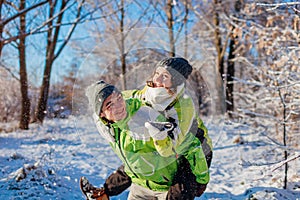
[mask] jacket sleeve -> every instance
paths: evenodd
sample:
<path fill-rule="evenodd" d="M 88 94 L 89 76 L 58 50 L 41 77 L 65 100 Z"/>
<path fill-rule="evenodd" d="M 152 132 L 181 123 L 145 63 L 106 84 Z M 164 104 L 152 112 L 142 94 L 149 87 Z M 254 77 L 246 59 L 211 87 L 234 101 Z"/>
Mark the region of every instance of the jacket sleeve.
<path fill-rule="evenodd" d="M 212 153 L 210 146 L 205 144 L 212 141 L 207 141 L 205 137 L 208 137 L 207 130 L 202 121 L 195 113 L 193 103 L 191 99 L 186 97 L 182 97 L 179 101 L 179 103 L 175 104 L 174 107 L 176 109 L 178 116 L 179 129 L 178 138 L 175 148 L 175 151 L 181 155 L 182 155 L 188 160 L 191 170 L 195 176 L 198 183 L 203 184 L 207 184 L 209 180 L 209 172 L 208 168 L 210 164 L 212 155 L 209 154 Z M 199 135 L 204 138 L 200 139 Z M 204 152 L 206 148 L 207 148 L 207 152 Z"/>
<path fill-rule="evenodd" d="M 161 156 L 166 157 L 173 155 L 177 154 L 176 153 L 174 150 L 173 145 L 174 147 L 173 142 L 170 138 L 171 137 L 166 137 L 165 139 L 161 140 L 154 140 L 154 145 L 157 151 Z"/>
<path fill-rule="evenodd" d="M 115 196 L 121 193 L 127 189 L 131 184 L 131 178 L 126 174 L 124 170 L 124 166 L 122 165 L 106 179 L 104 186 L 105 190 L 105 193 L 109 196 Z"/>
<path fill-rule="evenodd" d="M 176 128 L 173 128 L 173 130 L 168 131 L 164 138 L 156 139 L 158 138 L 153 137 L 154 145 L 157 151 L 161 156 L 166 157 L 170 156 L 175 155 L 178 153 L 175 151 L 176 139 L 173 133 L 177 132 Z M 153 121 L 160 122 L 169 122 L 161 113 L 160 115 L 156 117 Z"/>
<path fill-rule="evenodd" d="M 189 141 L 192 141 L 186 139 L 191 127 L 193 123 L 195 110 L 192 101 L 188 98 L 186 99 L 181 99 L 180 102 L 176 103 L 172 109 L 168 111 L 169 118 L 167 119 L 161 114 L 155 121 L 165 122 L 169 122 L 173 123 L 175 128 L 168 133 L 167 137 L 159 139 L 153 138 L 155 147 L 161 156 L 169 156 L 179 154 L 184 154 L 190 147 Z"/>
<path fill-rule="evenodd" d="M 196 136 L 199 140 L 200 140 L 203 151 L 205 155 L 208 166 L 209 167 L 210 167 L 212 159 L 213 153 L 213 148 L 212 141 L 208 134 L 208 131 L 200 117 L 195 115 L 197 114 L 193 111 L 195 110 L 193 103 L 190 98 L 182 98 L 179 103 L 175 104 L 174 108 L 175 107 L 178 118 L 179 119 L 174 122 L 179 124 L 179 127 L 177 135 L 178 135 L 178 139 L 176 140 L 176 144 L 175 148 L 180 154 L 181 149 L 183 149 L 184 144 L 183 144 L 189 132 Z"/>
<path fill-rule="evenodd" d="M 174 133 L 175 133 L 175 138 L 176 144 L 175 149 L 180 146 L 186 138 L 186 136 L 191 130 L 195 116 L 195 109 L 192 100 L 189 98 L 180 98 L 173 108 L 174 108 L 176 112 L 173 116 L 172 118 L 175 124 L 177 124 L 177 127 Z M 171 110 L 168 112 L 172 112 Z"/>
<path fill-rule="evenodd" d="M 94 112 L 93 117 L 94 121 L 96 125 L 98 131 L 101 136 L 110 143 L 114 143 L 115 141 L 114 135 L 112 134 L 114 134 L 109 127 L 104 124 L 99 117 L 100 116 L 97 116 Z"/>
<path fill-rule="evenodd" d="M 208 134 L 208 131 L 204 124 L 202 120 L 198 117 L 197 120 L 198 127 L 196 133 L 196 137 L 200 140 L 202 147 L 203 151 L 205 155 L 208 167 L 210 167 L 212 161 L 213 153 L 213 148 L 212 141 Z"/>
<path fill-rule="evenodd" d="M 143 100 L 145 91 L 146 89 L 146 87 L 145 87 L 141 90 L 136 90 L 138 89 L 132 90 L 128 90 L 122 91 L 122 94 L 125 99 L 133 98 L 137 98 L 141 100 Z"/>

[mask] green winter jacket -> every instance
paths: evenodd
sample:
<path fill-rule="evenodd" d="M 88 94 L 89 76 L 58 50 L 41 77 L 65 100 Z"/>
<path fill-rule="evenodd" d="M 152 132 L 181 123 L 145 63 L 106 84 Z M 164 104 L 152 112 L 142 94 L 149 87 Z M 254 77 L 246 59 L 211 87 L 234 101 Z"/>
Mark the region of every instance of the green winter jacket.
<path fill-rule="evenodd" d="M 133 118 L 137 116 L 139 117 L 142 115 L 138 112 L 141 112 L 145 106 L 143 108 L 141 101 L 137 99 L 128 99 L 126 102 L 127 116 L 124 120 L 111 124 L 106 124 L 106 127 L 100 127 L 104 122 L 99 117 L 95 120 L 100 133 L 105 133 L 110 135 L 105 136 L 115 152 L 124 164 L 126 174 L 131 178 L 132 182 L 155 191 L 167 191 L 171 185 L 178 166 L 176 155 L 165 157 L 161 156 L 157 151 L 152 138 L 148 136 L 146 132 L 134 133 L 128 125 L 133 123 L 139 123 L 139 120 Z M 140 129 L 144 122 L 144 119 L 140 119 L 141 125 L 135 126 Z"/>
<path fill-rule="evenodd" d="M 183 89 L 168 109 L 164 111 L 163 115 L 173 118 L 178 125 L 178 130 L 175 138 L 171 139 L 168 137 L 161 141 L 155 141 L 155 144 L 161 144 L 156 146 L 157 150 L 162 156 L 166 156 L 174 155 L 178 156 L 183 155 L 187 159 L 190 164 L 191 169 L 193 173 L 196 177 L 197 182 L 203 184 L 207 184 L 209 181 L 209 175 L 208 166 L 206 160 L 205 155 L 202 148 L 200 140 L 194 135 L 198 128 L 202 130 L 205 139 L 211 150 L 212 148 L 212 142 L 208 135 L 207 129 L 200 118 L 196 116 L 195 107 L 192 100 L 189 96 L 185 94 Z M 122 92 L 125 99 L 126 98 L 139 98 L 147 103 L 144 94 L 148 86 L 145 86 L 145 88 L 141 90 L 136 90 L 126 91 Z"/>

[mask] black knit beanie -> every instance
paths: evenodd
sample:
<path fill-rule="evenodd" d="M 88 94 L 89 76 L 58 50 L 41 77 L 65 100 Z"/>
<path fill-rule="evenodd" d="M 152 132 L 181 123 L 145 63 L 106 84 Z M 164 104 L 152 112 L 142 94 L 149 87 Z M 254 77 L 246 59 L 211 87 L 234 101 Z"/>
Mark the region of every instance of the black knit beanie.
<path fill-rule="evenodd" d="M 102 80 L 101 80 L 89 86 L 86 90 L 86 95 L 88 98 L 89 102 L 93 109 L 96 114 L 99 115 L 101 111 L 103 104 L 103 103 L 106 99 L 108 97 L 115 91 L 119 92 L 118 91 L 114 86 L 107 83 Z"/>
<path fill-rule="evenodd" d="M 171 74 L 172 78 L 172 82 L 173 86 L 177 86 L 185 82 L 185 81 L 191 73 L 193 69 L 192 67 L 186 59 L 179 57 L 172 57 L 170 58 L 166 58 L 162 60 L 157 64 L 156 68 L 159 67 L 163 67 Z"/>

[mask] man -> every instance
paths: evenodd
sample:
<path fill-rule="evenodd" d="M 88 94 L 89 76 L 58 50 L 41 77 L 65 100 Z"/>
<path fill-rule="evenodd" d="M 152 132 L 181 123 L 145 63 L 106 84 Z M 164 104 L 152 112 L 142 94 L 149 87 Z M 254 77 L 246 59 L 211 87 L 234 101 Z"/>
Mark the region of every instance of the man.
<path fill-rule="evenodd" d="M 107 199 L 111 196 L 118 195 L 130 186 L 129 200 L 138 199 L 194 199 L 195 195 L 195 190 L 203 192 L 209 180 L 209 175 L 207 163 L 203 162 L 201 182 L 198 188 L 188 187 L 192 185 L 184 185 L 180 183 L 178 176 L 178 170 L 181 164 L 181 159 L 175 154 L 171 154 L 167 156 L 162 156 L 157 150 L 157 146 L 171 141 L 171 137 L 163 137 L 175 128 L 167 122 L 157 123 L 151 123 L 155 121 L 163 120 L 163 117 L 148 106 L 143 106 L 140 100 L 132 98 L 125 101 L 119 91 L 113 86 L 108 84 L 103 81 L 100 81 L 92 85 L 87 90 L 87 95 L 94 112 L 94 118 L 98 129 L 105 139 L 107 139 L 115 152 L 123 162 L 124 166 L 122 166 L 114 173 L 107 178 L 103 188 L 95 188 L 84 178 L 81 179 L 81 189 L 88 199 Z M 146 122 L 151 122 L 150 130 L 144 131 Z M 190 181 L 194 181 L 191 173 L 189 173 L 192 177 Z M 202 150 L 197 146 L 201 151 L 204 157 Z"/>

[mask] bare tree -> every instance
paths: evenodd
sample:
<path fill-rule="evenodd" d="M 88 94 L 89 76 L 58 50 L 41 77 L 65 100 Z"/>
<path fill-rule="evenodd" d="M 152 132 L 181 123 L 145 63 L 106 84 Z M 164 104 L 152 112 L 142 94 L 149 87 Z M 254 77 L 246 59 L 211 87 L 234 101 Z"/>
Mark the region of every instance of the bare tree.
<path fill-rule="evenodd" d="M 21 96 L 19 90 L 19 80 L 14 77 L 15 78 L 12 78 L 12 74 L 10 73 L 2 67 L 0 69 L 0 93 L 2 94 L 0 97 L 0 110 L 2 111 L 0 117 L 0 122 L 4 122 L 4 123 L 16 121 L 19 117 L 20 106 L 20 102 Z"/>
<path fill-rule="evenodd" d="M 216 75 L 218 72 L 221 77 L 220 78 L 216 77 L 216 87 L 217 91 L 216 100 L 216 104 L 223 105 L 224 88 L 223 84 L 224 78 L 224 55 L 226 47 L 225 46 L 223 47 L 221 32 L 220 14 L 219 13 L 222 4 L 222 0 L 214 0 L 214 8 L 213 24 L 215 29 L 214 32 L 214 44 L 216 49 L 217 55 L 216 70 L 217 68 Z M 225 112 L 226 107 L 221 106 L 217 108 L 221 111 L 219 111 L 219 115 Z"/>
<path fill-rule="evenodd" d="M 20 3 L 19 7 L 12 2 L 5 1 L 1 1 L 0 8 L 0 56 L 4 61 L 3 57 L 1 57 L 3 48 L 6 45 L 15 43 L 19 53 L 19 66 L 20 68 L 19 73 L 20 77 L 16 77 L 15 75 L 11 73 L 19 82 L 20 83 L 21 103 L 21 112 L 19 124 L 19 128 L 24 129 L 29 129 L 30 113 L 30 100 L 28 96 L 28 81 L 26 65 L 26 37 L 32 34 L 36 34 L 36 31 L 26 31 L 26 15 L 30 12 L 42 6 L 47 3 L 47 1 L 43 1 L 36 4 L 30 5 L 26 8 L 26 2 L 23 0 Z M 10 27 L 15 23 L 20 25 L 15 29 Z M 12 72 L 10 68 L 4 68 L 10 72 Z M 12 12 L 11 10 L 14 10 L 18 12 Z M 13 34 L 17 32 L 16 36 Z M 19 22 L 16 21 L 19 20 Z"/>
<path fill-rule="evenodd" d="M 120 45 L 121 63 L 121 71 L 122 89 L 125 90 L 126 88 L 126 81 L 125 77 L 126 69 L 126 60 L 125 47 L 125 43 L 124 26 L 124 21 L 125 13 L 124 4 L 124 0 L 121 0 L 120 11 L 120 37 L 121 35 L 120 41 Z"/>
<path fill-rule="evenodd" d="M 189 0 L 185 0 L 184 2 L 185 10 L 186 15 L 185 16 L 183 22 L 184 20 L 184 30 L 185 34 L 184 32 L 185 37 L 184 46 L 184 57 L 187 58 L 188 56 L 188 43 L 189 45 L 188 37 L 189 33 L 188 28 L 189 30 L 188 26 L 188 22 L 189 20 L 188 15 L 190 11 L 191 4 Z"/>
<path fill-rule="evenodd" d="M 124 90 L 127 89 L 128 85 L 126 78 L 126 74 L 130 69 L 130 65 L 128 65 L 128 56 L 131 52 L 131 51 L 139 46 L 139 43 L 142 39 L 144 34 L 147 30 L 147 28 L 151 23 L 153 19 L 152 14 L 148 14 L 150 8 L 150 4 L 146 2 L 134 1 L 123 1 L 112 1 L 105 6 L 99 9 L 99 14 L 106 17 L 101 20 L 95 22 L 96 27 L 91 35 L 97 42 L 99 44 L 110 41 L 110 44 L 104 49 L 97 49 L 97 46 L 92 53 L 97 56 L 95 57 L 101 58 L 102 64 L 107 62 L 107 66 L 103 66 L 109 68 L 109 74 L 106 78 L 113 82 L 117 80 L 116 77 L 121 78 L 121 84 L 120 88 Z M 135 28 L 143 27 L 146 26 L 145 30 L 141 30 L 137 35 L 131 35 Z M 138 16 L 134 13 L 127 11 L 133 8 L 138 9 L 140 13 Z M 104 30 L 98 31 L 99 27 L 104 27 Z"/>
<path fill-rule="evenodd" d="M 173 26 L 174 22 L 173 15 L 173 0 L 167 0 L 167 6 L 166 10 L 167 20 L 167 26 L 169 30 L 169 36 L 170 52 L 170 56 L 173 57 L 175 56 L 175 50 L 174 37 Z"/>
<path fill-rule="evenodd" d="M 234 109 L 234 84 L 235 64 L 234 60 L 236 52 L 238 42 L 238 34 L 235 33 L 240 29 L 239 22 L 234 19 L 238 18 L 243 2 L 242 0 L 235 0 L 233 5 L 233 9 L 231 9 L 231 4 L 226 1 L 218 0 L 214 0 L 214 11 L 213 24 L 215 29 L 214 32 L 214 43 L 216 48 L 217 58 L 217 67 L 223 81 L 226 95 L 226 110 L 231 118 L 232 116 L 232 112 Z M 228 27 L 226 32 L 223 27 Z M 226 55 L 226 51 L 228 51 L 228 55 Z M 232 12 L 234 14 L 228 14 Z M 226 15 L 225 20 L 223 19 Z M 223 32 L 221 31 L 223 28 Z"/>
<path fill-rule="evenodd" d="M 233 20 L 233 22 L 231 26 L 231 31 L 229 34 L 229 42 L 228 47 L 229 49 L 227 63 L 227 68 L 225 77 L 226 85 L 226 101 L 227 99 L 226 110 L 231 118 L 232 117 L 232 113 L 234 110 L 234 86 L 235 68 L 235 64 L 234 60 L 237 48 L 238 40 L 239 35 L 235 33 L 239 31 L 235 31 L 236 29 L 238 30 L 240 29 L 238 20 Z M 241 0 L 235 0 L 234 7 L 234 12 L 233 17 L 236 18 L 239 16 L 240 11 L 242 7 L 243 1 Z"/>
<path fill-rule="evenodd" d="M 80 22 L 81 18 L 80 18 L 84 0 L 77 2 L 79 3 L 64 0 L 60 2 L 56 0 L 57 1 L 49 1 L 49 7 L 48 18 L 50 21 L 47 24 L 48 29 L 47 32 L 47 42 L 45 64 L 43 79 L 43 82 L 40 90 L 40 94 L 38 104 L 35 113 L 35 117 L 33 121 L 37 121 L 41 123 L 43 122 L 46 113 L 47 107 L 47 103 L 49 91 L 50 81 L 52 67 L 55 60 L 60 54 L 69 41 L 75 29 L 79 22 Z M 63 22 L 63 17 L 68 10 L 76 4 L 78 5 L 76 11 L 75 18 L 73 22 L 69 22 L 71 26 L 68 33 L 65 37 L 62 43 L 59 46 L 58 42 Z M 50 19 L 56 18 L 55 22 Z"/>
<path fill-rule="evenodd" d="M 207 2 L 198 1 L 193 3 L 191 9 L 197 20 L 196 20 L 193 26 L 193 34 L 197 35 L 198 39 L 197 41 L 199 46 L 201 46 L 205 49 L 203 59 L 203 65 L 205 69 L 205 73 L 210 76 L 207 79 L 207 81 L 210 85 L 211 94 L 213 99 L 213 103 L 212 108 L 214 109 L 213 113 L 217 115 L 223 115 L 226 111 L 225 98 L 224 75 L 226 63 L 225 54 L 226 46 L 228 39 L 226 36 L 227 29 L 224 26 L 223 20 L 224 10 L 230 6 L 222 2 L 222 0 L 215 0 Z"/>
<path fill-rule="evenodd" d="M 158 18 L 156 18 L 155 23 L 160 27 L 169 29 L 168 30 L 168 35 L 169 55 L 167 56 L 173 57 L 177 55 L 178 53 L 178 49 L 176 48 L 182 48 L 182 46 L 180 46 L 176 47 L 176 44 L 183 33 L 184 30 L 187 31 L 188 30 L 187 25 L 188 27 L 189 18 L 188 14 L 191 6 L 191 2 L 188 0 L 176 1 L 172 0 L 169 0 L 165 1 L 153 1 L 152 4 L 157 14 Z M 187 48 L 187 43 L 184 43 L 185 47 L 183 48 Z M 184 33 L 187 37 L 188 33 L 186 32 Z M 185 53 L 188 54 L 187 50 Z"/>
<path fill-rule="evenodd" d="M 13 77 L 20 81 L 20 88 L 22 96 L 22 108 L 19 127 L 23 129 L 28 129 L 28 125 L 30 118 L 30 108 L 31 104 L 28 95 L 28 81 L 26 65 L 26 48 L 29 44 L 26 44 L 26 38 L 36 35 L 47 34 L 47 42 L 44 74 L 41 89 L 40 96 L 33 121 L 38 121 L 42 122 L 45 115 L 50 81 L 51 69 L 54 61 L 60 54 L 70 39 L 78 23 L 83 23 L 87 18 L 87 17 L 92 15 L 95 10 L 87 10 L 82 16 L 81 13 L 85 0 L 79 2 L 66 0 L 67 1 L 51 1 L 47 0 L 35 4 L 31 4 L 21 1 L 19 8 L 13 2 L 5 1 L 1 1 L 0 8 L 0 56 L 4 46 L 10 44 L 18 49 L 19 54 L 20 78 L 15 75 L 12 70 L 6 67 L 8 65 L 0 64 L 4 69 L 11 73 Z M 47 8 L 47 2 L 49 9 L 49 16 L 48 18 L 43 15 L 42 16 L 40 11 L 44 8 Z M 67 30 L 63 27 L 69 27 L 69 31 L 64 38 L 62 38 L 61 29 Z M 26 17 L 30 18 L 28 24 L 26 24 Z M 64 13 L 68 13 L 67 17 L 63 18 Z M 89 20 L 94 20 L 92 16 Z M 99 6 L 101 6 L 107 2 L 105 2 Z M 73 16 L 73 21 L 70 20 Z M 39 43 L 36 41 L 32 43 Z"/>
<path fill-rule="evenodd" d="M 235 58 L 236 63 L 241 63 L 243 66 L 241 77 L 237 78 L 238 88 L 235 93 L 236 97 L 237 116 L 245 120 L 254 127 L 260 128 L 264 128 L 262 134 L 274 143 L 274 151 L 283 154 L 283 159 L 287 160 L 288 156 L 296 152 L 296 148 L 299 144 L 299 140 L 296 139 L 299 135 L 296 127 L 299 121 L 299 108 L 300 104 L 299 97 L 300 74 L 299 67 L 299 59 L 300 55 L 298 31 L 300 27 L 294 26 L 295 21 L 298 19 L 298 12 L 295 8 L 295 5 L 267 4 L 260 4 L 262 5 L 254 8 L 253 3 L 247 3 L 245 9 L 245 13 L 251 16 L 252 27 L 243 26 L 244 34 L 250 37 L 243 36 L 251 41 L 241 41 L 238 47 L 241 51 L 239 56 Z M 288 176 L 288 161 L 284 163 L 283 188 L 287 188 Z M 269 9 L 270 6 L 276 9 Z"/>
<path fill-rule="evenodd" d="M 28 96 L 28 82 L 27 78 L 26 59 L 26 37 L 24 36 L 26 32 L 26 13 L 22 13 L 20 17 L 20 33 L 21 37 L 20 37 L 18 46 L 19 54 L 20 75 L 20 88 L 22 96 L 22 107 L 19 126 L 22 129 L 29 129 L 30 115 L 30 100 Z M 26 0 L 21 0 L 20 5 L 20 10 L 26 9 L 25 8 L 26 4 Z"/>
<path fill-rule="evenodd" d="M 221 30 L 220 15 L 219 13 L 220 11 L 222 0 L 214 0 L 214 11 L 213 24 L 215 28 L 214 35 L 214 42 L 217 53 L 217 67 L 221 76 L 223 77 L 224 73 L 224 53 L 225 53 L 222 42 Z"/>
<path fill-rule="evenodd" d="M 39 29 L 37 29 L 33 31 L 21 34 L 15 36 L 10 34 L 9 28 L 6 28 L 7 25 L 15 20 L 21 16 L 47 3 L 48 1 L 49 0 L 42 1 L 28 7 L 21 10 L 15 7 L 13 3 L 8 1 L 0 0 L 0 58 L 1 56 L 3 47 L 13 41 L 15 41 L 21 37 L 35 33 Z M 17 10 L 16 14 L 10 14 L 13 12 L 9 12 L 10 9 L 6 7 L 11 7 Z M 5 13 L 5 15 L 2 14 Z"/>

